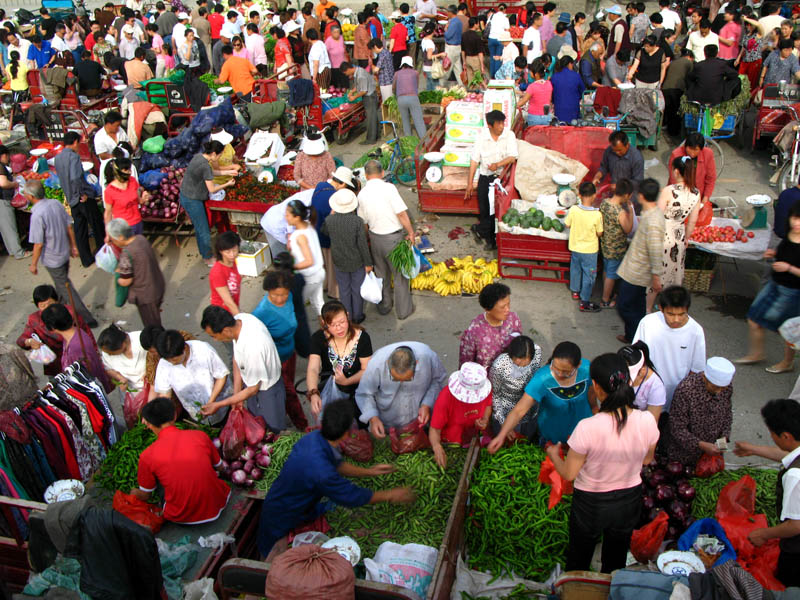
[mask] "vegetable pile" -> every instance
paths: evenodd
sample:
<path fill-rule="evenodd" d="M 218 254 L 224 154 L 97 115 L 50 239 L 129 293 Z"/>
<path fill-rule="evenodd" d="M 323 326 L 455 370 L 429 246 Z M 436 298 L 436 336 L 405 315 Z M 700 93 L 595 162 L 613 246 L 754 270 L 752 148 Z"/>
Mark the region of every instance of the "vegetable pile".
<path fill-rule="evenodd" d="M 442 262 L 432 264 L 432 268 L 419 274 L 416 278 L 411 280 L 411 289 L 420 290 L 432 290 L 443 296 L 454 295 L 459 295 L 463 293 L 474 294 L 478 293 L 498 276 L 498 268 L 496 259 L 487 263 L 482 257 L 474 261 L 472 255 L 462 258 L 452 258 Z"/>
<path fill-rule="evenodd" d="M 51 187 L 45 185 L 44 188 L 45 198 L 53 198 L 63 203 L 65 198 L 62 188 L 58 187 Z"/>
<path fill-rule="evenodd" d="M 415 136 L 399 137 L 401 153 L 403 157 L 413 156 L 417 147 L 420 143 L 419 137 Z M 388 169 L 391 160 L 392 148 L 389 144 L 385 144 L 380 147 L 381 153 L 380 161 L 384 170 Z M 371 155 L 375 149 L 371 149 L 354 162 L 352 168 L 356 169 L 364 166 L 367 162 L 373 158 Z"/>
<path fill-rule="evenodd" d="M 569 536 L 567 528 L 572 496 L 566 496 L 550 511 L 548 507 L 550 487 L 537 481 L 542 462 L 547 456 L 539 446 L 522 443 L 490 455 L 484 449 L 472 476 L 470 491 L 471 513 L 467 516 L 466 537 L 470 568 L 486 571 L 498 576 L 508 572 L 537 581 L 545 581 L 556 564 L 564 563 Z"/>
<path fill-rule="evenodd" d="M 513 26 L 509 28 L 509 33 L 513 40 L 521 39 L 524 35 L 524 28 L 519 26 Z"/>
<path fill-rule="evenodd" d="M 667 461 L 662 457 L 657 457 L 656 467 L 648 466 L 644 467 L 641 473 L 643 484 L 641 524 L 651 522 L 661 511 L 666 511 L 669 517 L 669 523 L 666 539 L 675 540 L 696 520 L 691 514 L 691 509 L 696 493 L 695 489 L 689 480 L 694 474 L 694 467 L 690 465 L 685 466 L 676 461 Z"/>
<path fill-rule="evenodd" d="M 692 516 L 698 518 L 715 517 L 717 501 L 721 491 L 727 484 L 733 481 L 737 481 L 746 475 L 751 476 L 756 483 L 756 497 L 755 510 L 756 514 L 765 514 L 770 527 L 779 524 L 775 501 L 776 486 L 778 471 L 773 469 L 763 469 L 752 467 L 743 467 L 736 470 L 725 470 L 715 474 L 708 478 L 694 478 L 689 481 L 696 491 L 696 495 L 692 508 Z"/>
<path fill-rule="evenodd" d="M 754 238 L 754 232 L 745 230 L 741 228 L 737 229 L 729 225 L 724 227 L 708 225 L 710 226 L 695 228 L 689 240 L 701 243 L 725 242 L 730 243 L 739 242 L 748 244 L 748 240 Z"/>
<path fill-rule="evenodd" d="M 226 190 L 226 201 L 267 203 L 268 204 L 280 202 L 289 196 L 297 192 L 297 188 L 279 183 L 273 183 L 259 182 L 257 178 L 250 173 L 246 173 L 237 178 L 236 184 Z"/>
<path fill-rule="evenodd" d="M 418 97 L 421 104 L 440 104 L 444 93 L 442 90 L 425 90 L 419 92 Z"/>
<path fill-rule="evenodd" d="M 272 483 L 276 480 L 288 457 L 294 445 L 303 435 L 301 432 L 282 433 L 272 444 L 272 448 L 270 468 L 266 470 L 261 479 L 255 482 L 254 487 L 259 490 L 263 491 L 267 491 Z"/>
<path fill-rule="evenodd" d="M 517 226 L 524 228 L 541 229 L 545 231 L 553 230 L 560 233 L 564 231 L 565 227 L 564 223 L 558 218 L 545 217 L 542 210 L 531 208 L 526 213 L 520 213 L 517 209 L 511 208 L 502 217 L 502 222 L 510 227 Z"/>
<path fill-rule="evenodd" d="M 199 79 L 208 86 L 211 90 L 215 91 L 222 87 L 229 86 L 229 83 L 225 82 L 221 83 L 215 83 L 216 76 L 213 72 L 211 73 L 206 73 L 200 76 Z"/>
<path fill-rule="evenodd" d="M 181 210 L 179 200 L 181 183 L 185 169 L 170 166 L 160 169 L 161 173 L 166 173 L 167 177 L 163 179 L 157 188 L 151 192 L 151 196 L 148 201 L 140 205 L 140 209 L 143 219 L 175 219 Z"/>
<path fill-rule="evenodd" d="M 138 487 L 137 475 L 139 457 L 146 448 L 155 441 L 156 436 L 141 423 L 135 427 L 126 431 L 118 441 L 109 450 L 106 458 L 93 477 L 94 484 L 103 489 L 112 492 L 120 490 L 127 494 L 131 489 Z M 182 430 L 195 429 L 203 431 L 210 437 L 216 436 L 220 430 L 203 425 L 181 421 L 176 424 L 177 428 Z"/>

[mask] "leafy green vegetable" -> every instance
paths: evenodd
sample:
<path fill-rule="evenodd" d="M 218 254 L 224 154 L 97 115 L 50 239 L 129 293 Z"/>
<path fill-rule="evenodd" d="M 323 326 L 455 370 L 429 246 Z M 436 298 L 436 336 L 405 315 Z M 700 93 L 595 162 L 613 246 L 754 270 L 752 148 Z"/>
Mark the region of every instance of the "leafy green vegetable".
<path fill-rule="evenodd" d="M 418 96 L 421 104 L 440 104 L 444 93 L 441 90 L 425 91 L 419 92 Z"/>

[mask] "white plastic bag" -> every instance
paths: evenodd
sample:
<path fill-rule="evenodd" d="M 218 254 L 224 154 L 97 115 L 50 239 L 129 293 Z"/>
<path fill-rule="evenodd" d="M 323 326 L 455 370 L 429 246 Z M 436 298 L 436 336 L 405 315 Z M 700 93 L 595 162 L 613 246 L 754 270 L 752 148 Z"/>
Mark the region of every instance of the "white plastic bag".
<path fill-rule="evenodd" d="M 218 596 L 214 593 L 214 580 L 210 578 L 205 578 L 193 581 L 184 585 L 183 590 L 183 600 L 218 600 Z"/>
<path fill-rule="evenodd" d="M 98 251 L 95 256 L 96 265 L 103 270 L 109 273 L 113 274 L 117 267 L 118 261 L 112 248 L 108 244 L 104 244 Z"/>
<path fill-rule="evenodd" d="M 439 551 L 433 547 L 417 544 L 400 545 L 393 542 L 384 542 L 379 546 L 374 559 L 364 558 L 364 564 L 366 571 L 366 580 L 396 585 L 409 589 L 417 593 L 422 598 L 426 597 L 427 589 L 431 582 Z"/>
<path fill-rule="evenodd" d="M 42 344 L 39 348 L 29 351 L 28 356 L 29 360 L 46 365 L 52 363 L 58 356 L 46 345 L 42 342 L 38 335 L 33 334 L 31 338 Z"/>
<path fill-rule="evenodd" d="M 374 271 L 370 271 L 366 276 L 361 286 L 360 291 L 362 298 L 367 301 L 376 304 L 380 303 L 382 299 L 382 279 L 376 277 Z"/>
<path fill-rule="evenodd" d="M 788 319 L 781 324 L 778 330 L 781 335 L 784 339 L 792 348 L 796 349 L 800 348 L 800 317 L 795 317 Z"/>

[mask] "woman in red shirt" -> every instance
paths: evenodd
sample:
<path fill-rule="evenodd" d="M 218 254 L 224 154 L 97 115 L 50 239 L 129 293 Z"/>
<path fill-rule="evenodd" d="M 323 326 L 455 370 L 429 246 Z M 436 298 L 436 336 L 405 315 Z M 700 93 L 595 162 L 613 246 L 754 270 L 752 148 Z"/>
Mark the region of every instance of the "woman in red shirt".
<path fill-rule="evenodd" d="M 216 262 L 211 268 L 209 275 L 209 281 L 211 293 L 211 305 L 223 307 L 233 315 L 240 313 L 239 305 L 241 286 L 241 278 L 236 265 L 236 258 L 239 254 L 240 238 L 237 233 L 229 231 L 221 234 L 217 237 L 215 245 Z"/>
<path fill-rule="evenodd" d="M 141 189 L 136 178 L 131 177 L 132 167 L 131 159 L 125 158 L 116 158 L 108 162 L 105 168 L 105 179 L 109 182 L 105 189 L 104 198 L 105 211 L 104 216 L 104 221 L 107 225 L 112 219 L 120 218 L 125 220 L 131 227 L 134 235 L 142 234 L 143 230 L 142 217 L 139 208 L 139 204 L 149 201 L 150 195 L 147 191 Z M 106 244 L 110 243 L 110 238 L 106 236 Z"/>
<path fill-rule="evenodd" d="M 442 446 L 442 441 L 459 444 L 468 444 L 472 437 L 480 430 L 485 430 L 488 424 L 492 408 L 492 394 L 491 383 L 488 379 L 486 369 L 475 362 L 465 362 L 458 371 L 451 374 L 448 384 L 439 394 L 433 408 L 433 415 L 430 422 L 429 437 L 437 464 L 444 468 L 447 461 L 446 454 Z"/>
<path fill-rule="evenodd" d="M 270 31 L 270 35 L 278 39 L 274 48 L 275 64 L 275 71 L 279 81 L 279 85 L 285 86 L 284 80 L 288 79 L 287 75 L 289 70 L 294 64 L 291 46 L 283 29 L 279 27 L 273 27 Z"/>

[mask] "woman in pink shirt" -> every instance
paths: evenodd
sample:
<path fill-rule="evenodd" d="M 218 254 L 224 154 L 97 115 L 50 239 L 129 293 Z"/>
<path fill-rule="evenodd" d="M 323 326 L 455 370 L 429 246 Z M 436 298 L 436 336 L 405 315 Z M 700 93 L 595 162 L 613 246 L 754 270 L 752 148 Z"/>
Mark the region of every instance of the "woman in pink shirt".
<path fill-rule="evenodd" d="M 570 519 L 570 537 L 565 570 L 588 570 L 597 541 L 602 537 L 601 572 L 608 573 L 625 566 L 632 532 L 638 523 L 641 511 L 641 466 L 652 462 L 660 433 L 652 413 L 635 409 L 635 392 L 631 386 L 628 365 L 618 354 L 604 354 L 591 361 L 590 376 L 599 407 L 599 413 L 579 421 L 568 441 L 569 449 L 565 459 L 561 458 L 561 443 L 548 447 L 547 453 L 559 474 L 569 481 L 574 481 L 574 491 Z"/>
<path fill-rule="evenodd" d="M 259 33 L 258 26 L 252 22 L 247 25 L 247 32 L 245 44 L 250 62 L 256 67 L 261 64 L 267 65 L 267 58 L 265 50 L 265 40 Z"/>
<path fill-rule="evenodd" d="M 527 101 L 528 105 L 528 113 L 526 120 L 528 126 L 537 125 L 549 125 L 553 116 L 551 112 L 545 116 L 544 109 L 545 105 L 552 105 L 552 95 L 553 87 L 551 82 L 545 79 L 545 68 L 543 62 L 537 58 L 531 64 L 528 68 L 534 79 L 528 86 L 518 105 L 523 106 Z"/>
<path fill-rule="evenodd" d="M 340 70 L 340 66 L 344 61 L 349 60 L 340 28 L 337 26 L 331 27 L 331 36 L 326 39 L 324 43 L 327 49 L 332 69 L 332 79 L 331 83 L 336 86 L 345 88 L 349 87 L 349 79 Z"/>
<path fill-rule="evenodd" d="M 739 53 L 742 28 L 739 22 L 739 17 L 736 9 L 730 5 L 726 9 L 724 15 L 725 24 L 719 32 L 719 48 L 718 57 L 732 62 L 736 59 Z"/>
<path fill-rule="evenodd" d="M 233 55 L 239 57 L 244 58 L 250 61 L 250 57 L 247 49 L 241 36 L 237 34 L 232 40 Z"/>

